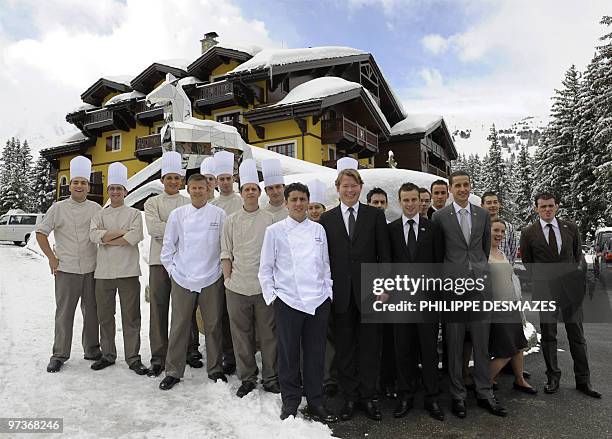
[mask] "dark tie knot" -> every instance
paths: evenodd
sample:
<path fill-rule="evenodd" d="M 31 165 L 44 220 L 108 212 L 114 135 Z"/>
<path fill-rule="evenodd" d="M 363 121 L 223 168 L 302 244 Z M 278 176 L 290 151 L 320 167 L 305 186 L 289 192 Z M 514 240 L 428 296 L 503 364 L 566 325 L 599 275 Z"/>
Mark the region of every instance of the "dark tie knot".
<path fill-rule="evenodd" d="M 551 231 L 553 229 L 553 225 L 551 224 L 547 224 L 547 226 Z"/>
<path fill-rule="evenodd" d="M 353 207 L 349 207 L 348 210 L 349 213 L 352 214 L 354 213 L 354 209 Z"/>
<path fill-rule="evenodd" d="M 415 220 L 414 219 L 410 219 L 406 222 L 408 223 L 411 228 L 415 222 Z"/>

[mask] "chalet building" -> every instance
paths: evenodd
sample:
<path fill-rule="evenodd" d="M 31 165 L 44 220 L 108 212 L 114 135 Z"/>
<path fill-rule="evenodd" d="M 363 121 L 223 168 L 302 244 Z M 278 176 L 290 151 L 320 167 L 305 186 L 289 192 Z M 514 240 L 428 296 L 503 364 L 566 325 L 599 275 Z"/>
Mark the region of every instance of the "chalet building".
<path fill-rule="evenodd" d="M 60 145 L 41 151 L 42 155 L 50 161 L 57 172 L 57 198 L 68 197 L 69 161 L 76 155 L 85 155 L 92 160 L 92 191 L 90 198 L 102 203 L 107 199 L 105 183 L 108 164 L 120 160 L 127 168 L 130 177 L 161 156 L 160 130 L 163 125 L 163 109 L 146 105 L 145 96 L 163 82 L 168 72 L 176 77 L 192 103 L 194 117 L 233 125 L 247 143 L 313 163 L 334 167 L 337 159 L 349 155 L 357 158 L 363 167 L 386 167 L 388 151 L 392 150 L 399 168 L 411 169 L 446 176 L 450 170 L 450 162 L 458 156 L 442 117 L 430 118 L 423 122 L 423 117 L 406 114 L 371 54 L 349 47 L 325 47 L 264 50 L 254 54 L 239 48 L 217 44 L 217 33 L 211 32 L 201 41 L 202 53 L 196 60 L 168 60 L 154 62 L 135 77 L 101 77 L 81 94 L 83 105 L 68 113 L 65 119 L 80 130 Z"/>

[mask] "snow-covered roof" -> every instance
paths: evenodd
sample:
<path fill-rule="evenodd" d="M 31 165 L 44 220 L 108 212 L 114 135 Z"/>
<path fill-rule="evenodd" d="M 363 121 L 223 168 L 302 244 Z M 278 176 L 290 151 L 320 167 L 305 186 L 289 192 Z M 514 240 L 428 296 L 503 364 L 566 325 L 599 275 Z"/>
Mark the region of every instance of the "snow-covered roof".
<path fill-rule="evenodd" d="M 184 59 L 168 59 L 164 60 L 159 60 L 154 63 L 159 64 L 167 66 L 172 67 L 186 71 L 188 66 L 192 63 L 192 60 Z"/>
<path fill-rule="evenodd" d="M 56 143 L 60 145 L 64 145 L 73 143 L 77 143 L 88 139 L 88 137 L 80 131 L 75 132 L 67 135 L 60 138 Z"/>
<path fill-rule="evenodd" d="M 369 91 L 360 84 L 343 79 L 339 77 L 319 77 L 301 84 L 297 86 L 292 90 L 280 101 L 269 106 L 272 107 L 295 104 L 300 102 L 304 102 L 321 99 L 349 91 L 359 89 L 363 89 L 366 93 L 367 98 L 376 110 L 380 118 L 384 123 L 389 131 L 391 128 L 384 114 Z"/>
<path fill-rule="evenodd" d="M 133 99 L 137 99 L 145 96 L 144 94 L 138 91 L 135 90 L 133 91 L 116 95 L 111 98 L 106 102 L 105 106 L 109 106 L 121 102 Z"/>
<path fill-rule="evenodd" d="M 182 87 L 183 86 L 198 84 L 207 82 L 203 80 L 194 76 L 187 76 L 178 80 L 177 84 Z"/>
<path fill-rule="evenodd" d="M 336 46 L 323 46 L 321 47 L 290 49 L 265 49 L 256 54 L 253 58 L 241 64 L 231 71 L 230 73 L 244 72 L 259 69 L 268 68 L 272 66 L 325 59 L 330 59 L 344 57 L 354 55 L 363 55 L 368 53 L 351 47 Z"/>
<path fill-rule="evenodd" d="M 76 113 L 82 111 L 87 111 L 99 108 L 95 106 L 87 103 L 82 103 L 82 104 L 74 108 L 67 113 L 69 114 Z"/>
<path fill-rule="evenodd" d="M 315 100 L 352 90 L 362 88 L 360 84 L 337 77 L 320 77 L 301 84 L 297 86 L 292 90 L 280 101 L 270 106 L 277 106 L 288 105 L 306 101 Z"/>
<path fill-rule="evenodd" d="M 421 133 L 427 132 L 443 120 L 442 116 L 429 114 L 411 114 L 391 128 L 391 135 L 399 135 Z"/>
<path fill-rule="evenodd" d="M 246 53 L 252 56 L 262 51 L 262 47 L 255 45 L 250 45 L 238 44 L 226 41 L 221 41 L 215 45 L 211 47 L 211 49 L 215 47 L 230 50 L 238 51 Z"/>
<path fill-rule="evenodd" d="M 109 81 L 130 86 L 130 82 L 133 78 L 133 76 L 131 75 L 116 75 L 110 76 L 106 75 L 101 78 Z"/>

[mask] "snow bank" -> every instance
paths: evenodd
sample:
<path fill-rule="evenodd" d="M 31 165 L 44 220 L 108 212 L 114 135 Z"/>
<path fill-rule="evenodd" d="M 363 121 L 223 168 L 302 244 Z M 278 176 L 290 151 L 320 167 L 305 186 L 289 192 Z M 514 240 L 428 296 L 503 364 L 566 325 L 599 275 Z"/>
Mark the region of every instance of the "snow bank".
<path fill-rule="evenodd" d="M 367 54 L 367 52 L 348 47 L 338 46 L 323 46 L 321 47 L 290 49 L 266 49 L 259 52 L 251 59 L 238 66 L 229 73 L 236 73 L 271 67 L 277 65 L 282 65 L 299 62 L 336 58 L 354 55 L 360 55 Z"/>
<path fill-rule="evenodd" d="M 398 135 L 420 133 L 427 132 L 443 120 L 442 116 L 430 114 L 411 114 L 391 128 L 391 135 Z"/>

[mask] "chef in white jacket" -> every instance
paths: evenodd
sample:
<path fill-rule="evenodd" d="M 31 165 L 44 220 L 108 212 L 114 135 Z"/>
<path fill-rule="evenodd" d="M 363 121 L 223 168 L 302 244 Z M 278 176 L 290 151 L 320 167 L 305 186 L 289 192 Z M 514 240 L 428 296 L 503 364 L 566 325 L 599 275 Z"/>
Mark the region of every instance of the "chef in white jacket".
<path fill-rule="evenodd" d="M 265 234 L 260 261 L 259 278 L 266 304 L 274 304 L 278 343 L 278 371 L 282 402 L 281 420 L 296 414 L 302 395 L 299 381 L 300 345 L 303 351 L 303 385 L 308 404 L 304 414 L 312 419 L 324 422 L 333 422 L 338 419 L 323 406 L 323 382 L 325 343 L 332 296 L 332 284 L 326 235 L 322 226 L 306 218 L 309 196 L 308 187 L 301 183 L 292 183 L 285 188 L 284 194 L 289 214 L 287 218 L 268 227 Z"/>
<path fill-rule="evenodd" d="M 180 207 L 171 212 L 167 223 L 160 258 L 171 279 L 171 323 L 166 361 L 166 375 L 159 387 L 163 390 L 169 390 L 180 381 L 184 373 L 194 307 L 198 305 L 204 321 L 204 325 L 208 378 L 214 381 L 221 380 L 227 382 L 227 377 L 222 373 L 221 324 L 223 304 L 223 282 L 220 257 L 221 246 L 220 239 L 226 215 L 223 210 L 208 203 L 210 189 L 203 175 L 195 174 L 188 178 L 187 190 L 191 198 L 191 204 Z"/>

